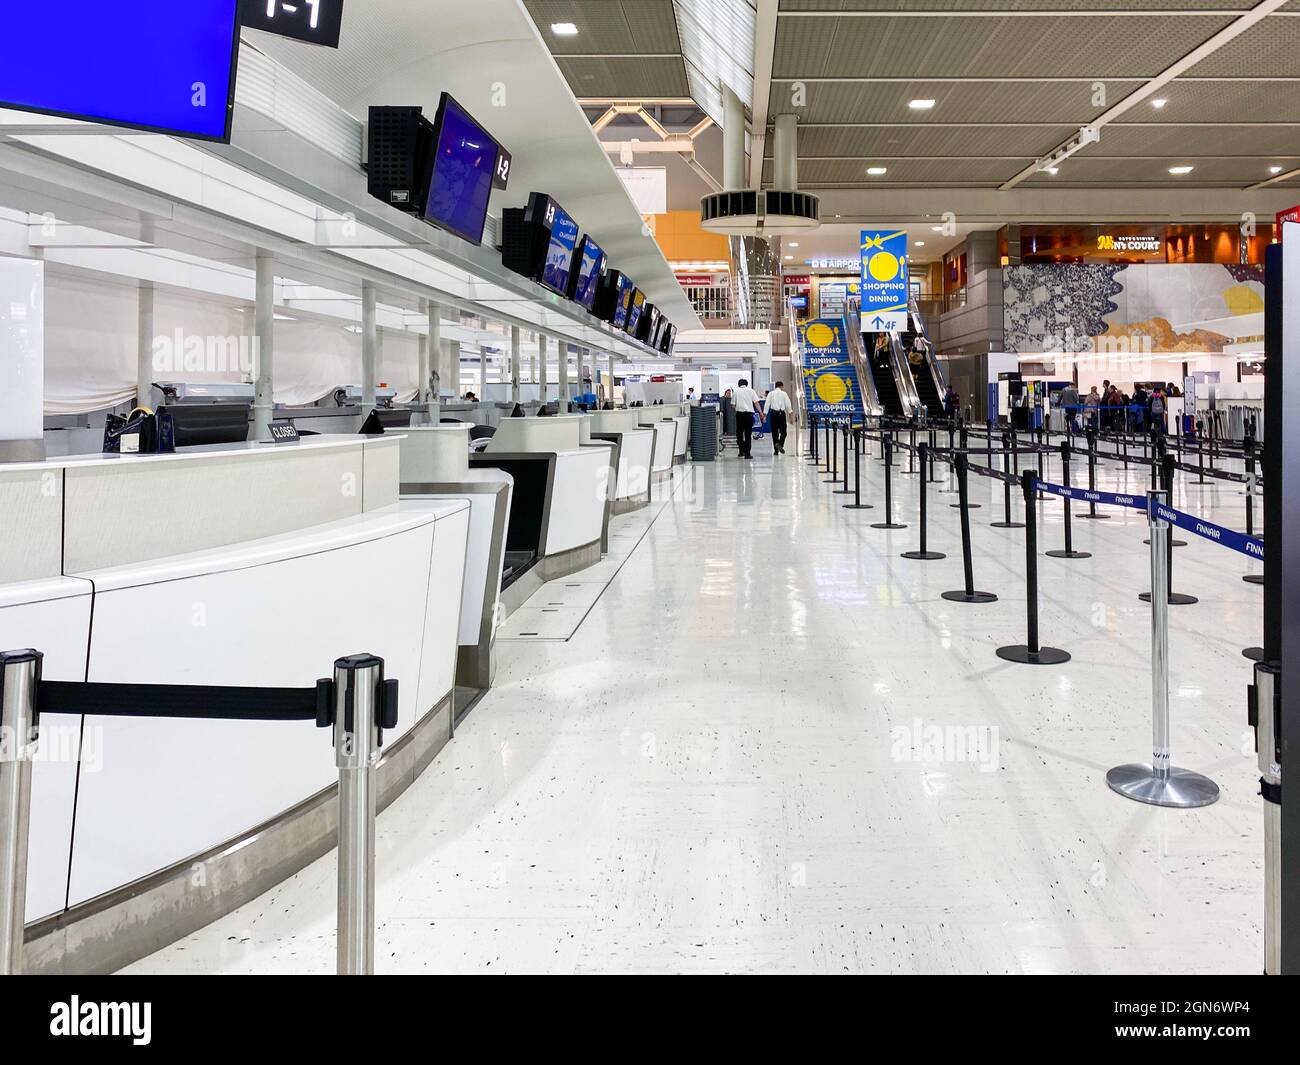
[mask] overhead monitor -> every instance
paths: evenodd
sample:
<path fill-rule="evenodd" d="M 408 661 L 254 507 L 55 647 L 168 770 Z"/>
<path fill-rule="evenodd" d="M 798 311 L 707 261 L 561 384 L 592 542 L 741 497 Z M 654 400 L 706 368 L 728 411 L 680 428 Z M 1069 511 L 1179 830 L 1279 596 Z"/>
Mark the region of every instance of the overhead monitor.
<path fill-rule="evenodd" d="M 424 219 L 474 244 L 481 243 L 496 169 L 499 145 L 449 94 L 443 92 L 434 124 L 434 149 L 428 193 L 425 198 Z"/>
<path fill-rule="evenodd" d="M 56 3 L 29 2 L 5 4 L 3 19 L 4 54 L 0 60 L 0 107 L 9 108 L 200 139 L 228 141 L 230 137 L 239 37 L 239 0 L 207 0 L 201 3 L 178 3 L 174 0 L 134 0 L 129 4 L 113 4 L 98 0 L 60 0 Z"/>
<path fill-rule="evenodd" d="M 636 289 L 632 281 L 624 275 L 620 275 L 616 306 L 612 323 L 615 329 L 625 329 Z"/>
<path fill-rule="evenodd" d="M 645 294 L 639 289 L 634 289 L 631 299 L 625 327 L 628 334 L 635 336 L 638 330 L 642 314 L 645 307 Z"/>
<path fill-rule="evenodd" d="M 578 237 L 578 225 L 552 198 L 548 204 L 547 219 L 549 226 L 549 238 L 545 254 L 540 281 L 544 286 L 567 298 Z"/>
<path fill-rule="evenodd" d="M 576 268 L 571 283 L 571 298 L 589 311 L 593 308 L 598 286 L 607 264 L 607 257 L 598 244 L 588 235 L 583 235 L 574 258 Z"/>

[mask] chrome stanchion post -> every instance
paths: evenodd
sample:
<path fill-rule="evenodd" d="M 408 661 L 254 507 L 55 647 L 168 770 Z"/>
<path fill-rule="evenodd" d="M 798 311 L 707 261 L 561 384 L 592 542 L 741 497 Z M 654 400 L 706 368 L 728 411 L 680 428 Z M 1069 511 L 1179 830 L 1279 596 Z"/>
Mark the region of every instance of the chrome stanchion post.
<path fill-rule="evenodd" d="M 27 875 L 32 776 L 32 760 L 37 750 L 39 725 L 36 699 L 43 657 L 37 650 L 0 651 L 0 975 L 18 975 L 23 972 Z"/>
<path fill-rule="evenodd" d="M 384 681 L 384 659 L 363 653 L 339 659 L 334 666 L 334 741 L 339 779 L 339 825 L 337 903 L 337 972 L 341 975 L 372 975 L 374 962 L 376 772 L 382 744 L 382 728 L 396 726 L 396 681 Z"/>
<path fill-rule="evenodd" d="M 1276 975 L 1281 973 L 1280 939 L 1281 935 L 1281 827 L 1282 797 L 1280 671 L 1276 663 L 1258 662 L 1254 668 L 1254 683 L 1250 691 L 1250 723 L 1254 728 L 1259 767 L 1264 820 L 1264 934 L 1265 974 Z"/>
<path fill-rule="evenodd" d="M 1107 774 L 1107 785 L 1118 793 L 1136 801 L 1166 807 L 1189 808 L 1212 804 L 1219 796 L 1218 786 L 1207 776 L 1172 766 L 1170 752 L 1169 696 L 1168 584 L 1169 524 L 1159 510 L 1165 505 L 1166 493 L 1155 491 L 1148 494 L 1148 519 L 1150 531 L 1151 623 L 1153 738 L 1153 761 L 1149 764 L 1136 763 L 1114 767 Z"/>

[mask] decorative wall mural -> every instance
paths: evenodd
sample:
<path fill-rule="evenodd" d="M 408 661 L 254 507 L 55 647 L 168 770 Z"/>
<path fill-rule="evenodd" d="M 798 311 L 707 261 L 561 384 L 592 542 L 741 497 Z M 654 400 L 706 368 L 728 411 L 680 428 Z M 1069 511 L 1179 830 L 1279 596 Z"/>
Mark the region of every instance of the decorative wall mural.
<path fill-rule="evenodd" d="M 1005 350 L 1018 353 L 1065 352 L 1222 353 L 1242 337 L 1256 337 L 1263 332 L 1263 279 L 1260 267 L 1211 264 L 1154 264 L 1134 266 L 1095 264 L 1026 264 L 1003 269 Z"/>

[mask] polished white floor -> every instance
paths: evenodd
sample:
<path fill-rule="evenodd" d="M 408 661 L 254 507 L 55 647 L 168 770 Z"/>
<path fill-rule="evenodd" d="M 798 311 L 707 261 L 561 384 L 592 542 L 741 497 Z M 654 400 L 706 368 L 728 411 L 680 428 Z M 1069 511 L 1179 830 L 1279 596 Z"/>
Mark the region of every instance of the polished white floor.
<path fill-rule="evenodd" d="M 1024 534 L 989 528 L 1002 499 L 991 481 L 972 479 L 975 583 L 1002 596 L 987 607 L 946 603 L 938 594 L 962 584 L 957 515 L 949 495 L 931 495 L 931 547 L 950 557 L 927 563 L 898 557 L 916 544 L 916 477 L 895 476 L 897 514 L 911 529 L 879 531 L 882 469 L 874 457 L 863 464 L 868 511 L 847 511 L 808 464 L 758 443 L 752 464 L 725 457 L 680 473 L 651 508 L 616 520 L 615 554 L 600 564 L 613 579 L 569 642 L 505 643 L 499 680 L 430 769 L 378 822 L 378 972 L 1259 972 L 1262 871 L 1257 777 L 1244 700 L 1251 669 L 1239 649 L 1259 642 L 1261 589 L 1241 582 L 1245 559 L 1197 538 L 1176 553 L 1175 586 L 1201 596 L 1199 605 L 1171 608 L 1174 763 L 1210 774 L 1223 789 L 1218 805 L 1190 812 L 1149 808 L 1113 795 L 1103 781 L 1110 765 L 1150 758 L 1149 609 L 1136 598 L 1149 584 L 1142 517 L 1075 523 L 1076 547 L 1094 552 L 1089 560 L 1040 559 L 1043 638 L 1075 655 L 1061 668 L 1016 667 L 994 657 L 996 646 L 1024 640 Z M 131 968 L 136 972 L 331 972 L 334 962 L 334 855 L 327 856 L 256 902 Z M 1178 505 L 1241 529 L 1245 503 L 1236 484 L 1182 490 Z M 1042 548 L 1059 546 L 1062 505 L 1042 505 Z M 1105 471 L 1100 486 L 1141 490 L 1143 477 Z"/>

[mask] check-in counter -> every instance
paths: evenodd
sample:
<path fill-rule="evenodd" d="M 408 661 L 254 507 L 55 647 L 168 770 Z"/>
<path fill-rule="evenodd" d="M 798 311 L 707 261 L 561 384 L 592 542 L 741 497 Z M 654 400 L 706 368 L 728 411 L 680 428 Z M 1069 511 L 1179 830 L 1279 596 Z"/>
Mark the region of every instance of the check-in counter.
<path fill-rule="evenodd" d="M 42 650 L 46 678 L 90 682 L 305 688 L 331 674 L 335 659 L 362 651 L 380 655 L 399 686 L 399 725 L 387 733 L 379 780 L 381 808 L 407 786 L 449 739 L 470 507 L 464 499 L 399 501 L 397 438 L 322 438 L 296 445 L 202 449 L 165 456 L 85 457 L 0 466 L 0 648 Z M 111 971 L 184 935 L 255 897 L 334 846 L 337 834 L 336 771 L 330 736 L 310 723 L 46 714 L 34 773 L 27 909 L 27 968 L 38 973 Z"/>
<path fill-rule="evenodd" d="M 610 512 L 616 515 L 644 506 L 649 502 L 651 494 L 651 472 L 658 434 L 654 428 L 642 426 L 643 408 L 617 410 L 595 411 L 588 415 L 591 436 L 594 441 L 604 440 L 617 445 L 616 472 Z"/>
<path fill-rule="evenodd" d="M 611 463 L 608 446 L 598 441 L 582 445 L 582 424 L 586 415 L 503 419 L 484 451 L 470 455 L 470 469 L 496 468 L 511 475 L 514 482 L 507 542 L 507 564 L 511 569 L 503 584 L 503 603 L 508 611 L 520 605 L 541 583 L 579 571 L 600 561 L 606 524 Z"/>
<path fill-rule="evenodd" d="M 675 461 L 675 445 L 678 426 L 674 419 L 662 413 L 666 409 L 660 406 L 636 408 L 641 417 L 641 427 L 655 430 L 655 439 L 651 465 L 651 474 L 653 479 L 658 480 L 670 475 Z"/>
<path fill-rule="evenodd" d="M 468 424 L 446 424 L 434 427 L 416 427 L 400 431 L 401 451 L 400 474 L 403 499 L 463 498 L 470 504 L 470 522 L 460 614 L 456 682 L 459 687 L 481 691 L 490 687 L 495 675 L 495 630 L 500 616 L 499 607 L 505 566 L 506 542 L 514 480 L 507 471 L 489 467 L 470 469 Z"/>

